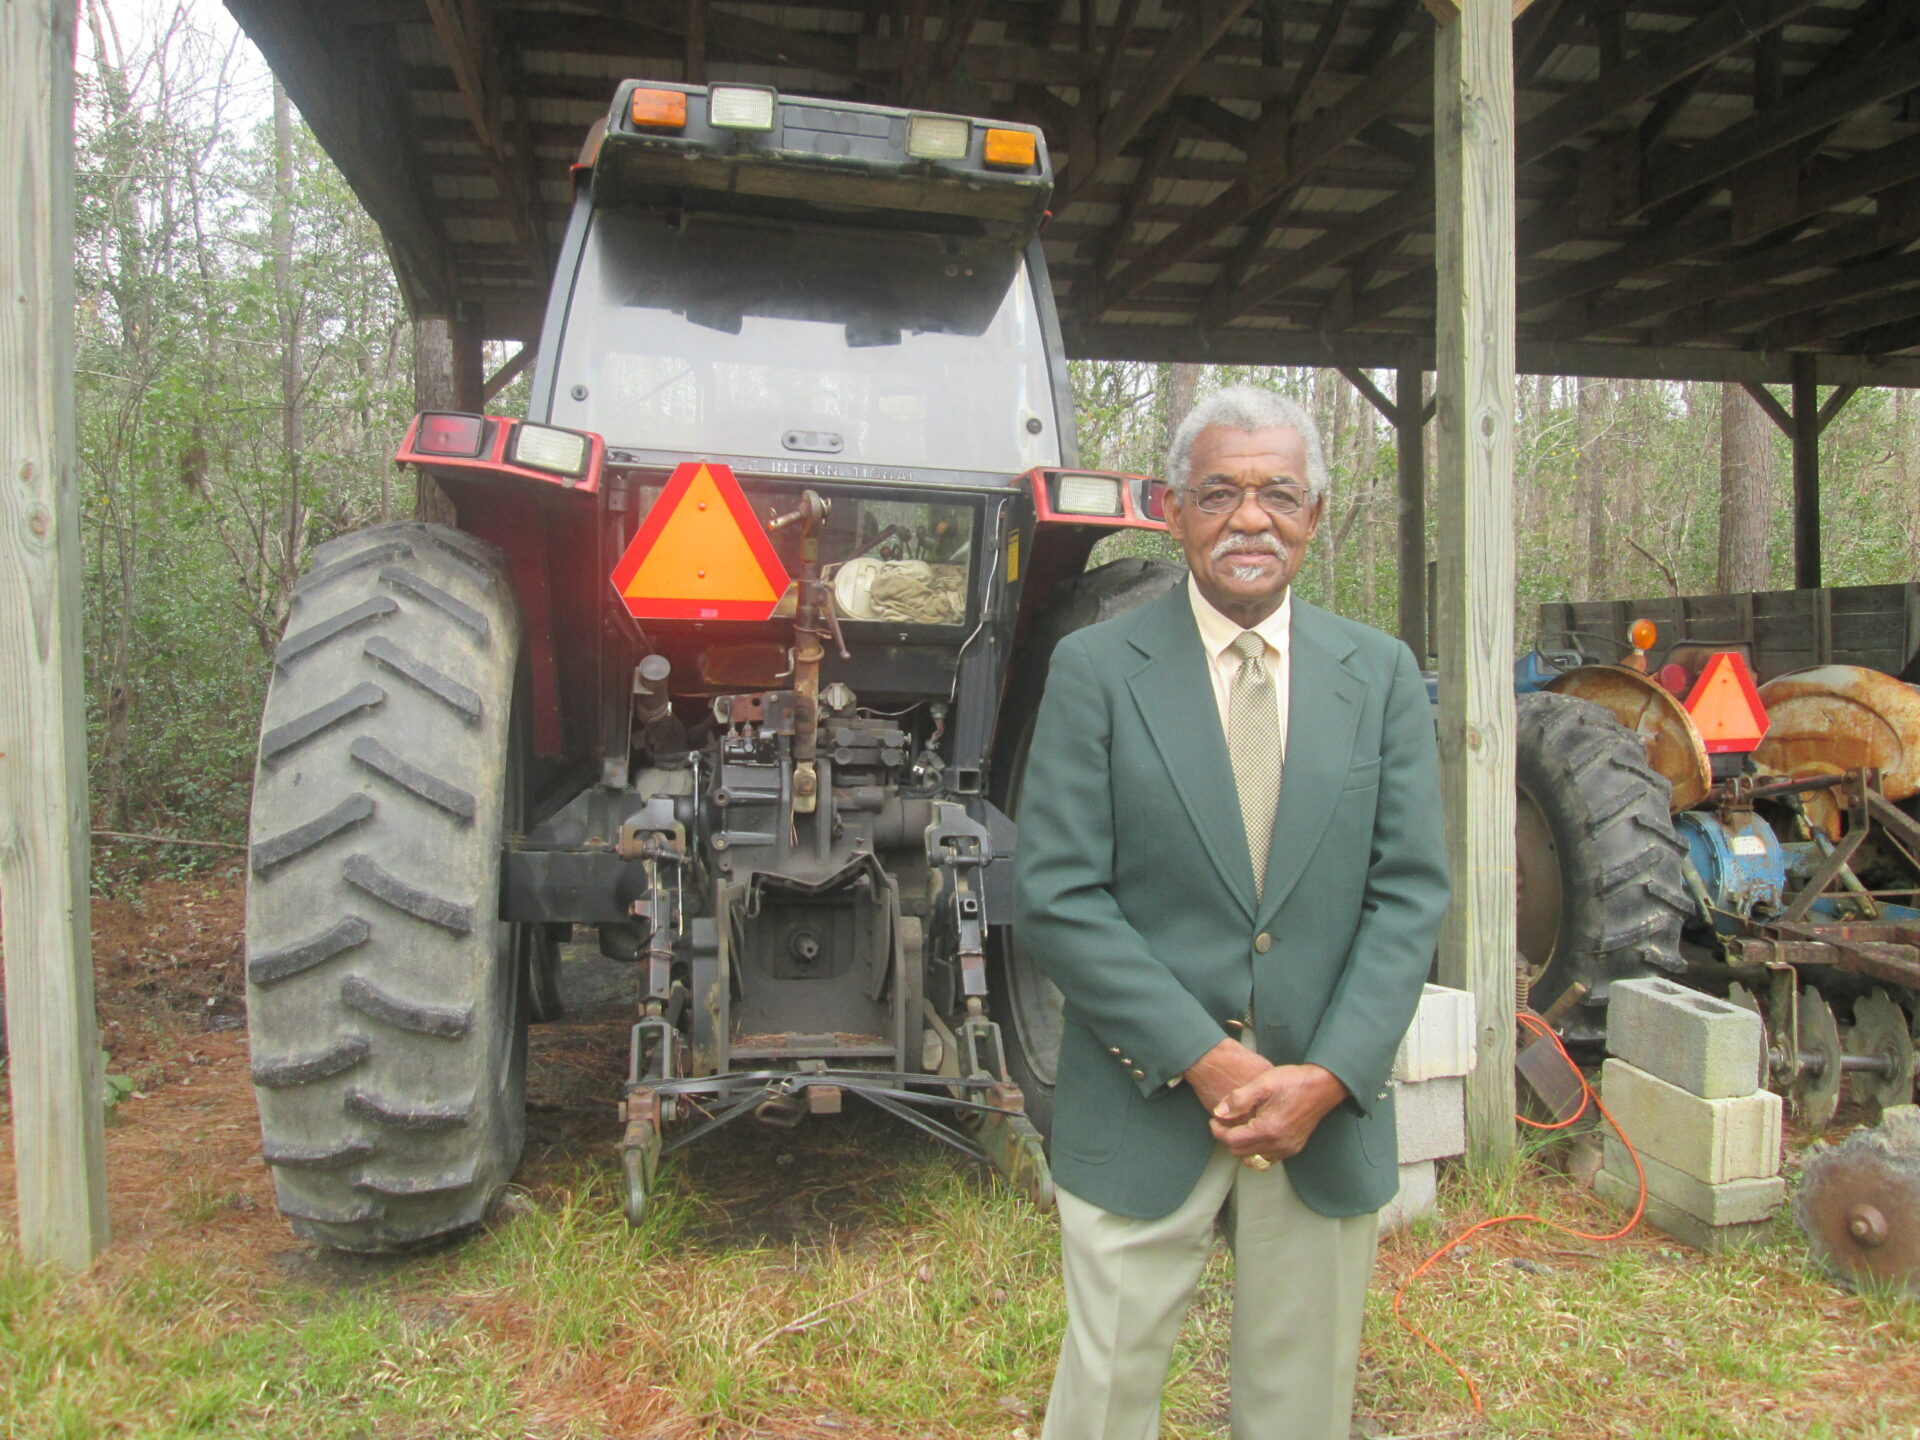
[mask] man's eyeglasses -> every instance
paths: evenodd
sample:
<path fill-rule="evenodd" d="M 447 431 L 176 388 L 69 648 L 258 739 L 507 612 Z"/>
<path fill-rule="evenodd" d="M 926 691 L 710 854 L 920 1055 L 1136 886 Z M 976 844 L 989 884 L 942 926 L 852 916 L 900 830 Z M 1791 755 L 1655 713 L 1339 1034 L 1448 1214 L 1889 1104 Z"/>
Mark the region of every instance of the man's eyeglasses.
<path fill-rule="evenodd" d="M 1298 486 L 1282 484 L 1270 484 L 1250 490 L 1230 484 L 1211 484 L 1189 488 L 1184 494 L 1196 508 L 1206 514 L 1218 516 L 1231 514 L 1238 509 L 1246 495 L 1251 493 L 1260 507 L 1268 513 L 1277 516 L 1296 514 L 1309 504 L 1316 492 Z"/>

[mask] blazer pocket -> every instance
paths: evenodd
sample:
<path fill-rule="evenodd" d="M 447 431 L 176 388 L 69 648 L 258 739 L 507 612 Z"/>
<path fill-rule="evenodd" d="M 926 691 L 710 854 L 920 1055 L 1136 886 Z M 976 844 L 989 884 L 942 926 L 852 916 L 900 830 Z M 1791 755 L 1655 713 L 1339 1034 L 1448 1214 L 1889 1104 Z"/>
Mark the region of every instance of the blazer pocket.
<path fill-rule="evenodd" d="M 1350 791 L 1377 787 L 1380 778 L 1381 760 L 1376 757 L 1370 760 L 1357 763 L 1349 768 L 1342 789 Z"/>

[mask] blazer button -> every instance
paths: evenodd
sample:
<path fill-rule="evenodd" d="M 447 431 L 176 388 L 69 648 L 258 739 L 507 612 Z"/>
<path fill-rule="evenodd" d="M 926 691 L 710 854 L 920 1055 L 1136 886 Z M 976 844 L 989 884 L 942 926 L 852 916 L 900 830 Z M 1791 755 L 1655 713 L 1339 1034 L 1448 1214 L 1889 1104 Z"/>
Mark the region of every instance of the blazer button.
<path fill-rule="evenodd" d="M 1110 1047 L 1110 1053 L 1116 1057 L 1121 1055 L 1121 1050 L 1117 1047 Z"/>
<path fill-rule="evenodd" d="M 1144 1072 L 1136 1068 L 1131 1071 L 1131 1076 L 1137 1080 L 1144 1079 Z"/>
<path fill-rule="evenodd" d="M 1256 952 L 1262 954 L 1268 953 L 1272 946 L 1272 936 L 1266 932 L 1262 932 L 1255 937 L 1253 944 Z"/>

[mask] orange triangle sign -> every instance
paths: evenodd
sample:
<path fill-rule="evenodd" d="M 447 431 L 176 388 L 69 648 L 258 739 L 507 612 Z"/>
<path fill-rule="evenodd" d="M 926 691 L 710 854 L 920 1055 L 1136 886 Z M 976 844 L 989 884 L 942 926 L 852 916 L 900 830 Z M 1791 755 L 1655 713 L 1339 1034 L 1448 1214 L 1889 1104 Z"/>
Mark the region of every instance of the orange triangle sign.
<path fill-rule="evenodd" d="M 790 585 L 789 575 L 730 469 L 723 464 L 694 461 L 678 465 L 611 575 L 612 584 L 633 617 L 646 619 L 763 621 L 769 617 Z"/>
<path fill-rule="evenodd" d="M 1735 651 L 1714 653 L 1684 703 L 1709 753 L 1744 753 L 1756 748 L 1767 731 L 1769 721 L 1744 657 Z"/>

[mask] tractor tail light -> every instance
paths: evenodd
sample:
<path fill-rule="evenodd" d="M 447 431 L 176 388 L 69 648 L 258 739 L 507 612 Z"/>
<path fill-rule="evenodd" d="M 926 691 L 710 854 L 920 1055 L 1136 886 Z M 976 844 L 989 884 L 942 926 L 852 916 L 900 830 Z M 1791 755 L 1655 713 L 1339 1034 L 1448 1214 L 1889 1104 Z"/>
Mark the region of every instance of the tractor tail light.
<path fill-rule="evenodd" d="M 1152 520 L 1165 522 L 1166 518 L 1166 499 L 1170 486 L 1163 480 L 1151 480 L 1146 483 L 1144 501 L 1141 508 L 1144 515 Z"/>
<path fill-rule="evenodd" d="M 413 447 L 420 452 L 451 457 L 472 458 L 479 456 L 484 448 L 487 425 L 485 418 L 477 415 L 441 413 L 422 414 Z"/>
<path fill-rule="evenodd" d="M 636 89 L 632 94 L 630 102 L 630 116 L 632 124 L 637 127 L 677 129 L 684 128 L 687 120 L 687 97 L 684 92 L 652 89 Z"/>
<path fill-rule="evenodd" d="M 1633 621 L 1629 631 L 1629 639 L 1633 647 L 1641 651 L 1651 650 L 1658 640 L 1658 628 L 1652 620 L 1642 617 Z"/>

